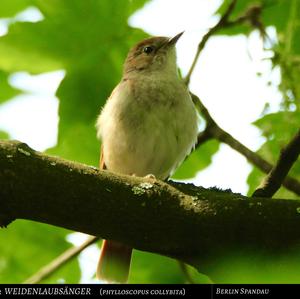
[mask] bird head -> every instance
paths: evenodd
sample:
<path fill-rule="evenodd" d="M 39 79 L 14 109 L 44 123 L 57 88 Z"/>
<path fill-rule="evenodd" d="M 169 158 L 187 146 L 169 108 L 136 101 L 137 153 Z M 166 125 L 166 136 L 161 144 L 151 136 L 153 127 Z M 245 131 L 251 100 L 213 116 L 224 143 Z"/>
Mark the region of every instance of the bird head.
<path fill-rule="evenodd" d="M 140 42 L 133 47 L 129 52 L 125 62 L 124 69 L 124 73 L 126 74 L 134 72 L 135 73 L 141 73 L 164 72 L 177 72 L 176 57 L 176 51 L 175 47 L 176 43 L 183 33 L 183 31 L 171 38 L 167 37 L 154 37 L 146 39 Z"/>

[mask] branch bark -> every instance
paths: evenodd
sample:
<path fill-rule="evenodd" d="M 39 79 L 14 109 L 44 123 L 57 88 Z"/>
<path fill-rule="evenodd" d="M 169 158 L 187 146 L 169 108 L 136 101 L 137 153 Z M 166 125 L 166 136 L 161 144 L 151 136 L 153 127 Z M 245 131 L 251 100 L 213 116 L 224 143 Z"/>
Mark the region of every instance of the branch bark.
<path fill-rule="evenodd" d="M 95 168 L 53 157 L 34 151 L 25 144 L 11 141 L 0 141 L 0 223 L 6 225 L 14 219 L 22 218 L 50 224 L 108 239 L 116 240 L 138 249 L 158 253 L 179 259 L 203 270 L 203 264 L 210 257 L 216 257 L 234 249 L 245 248 L 275 252 L 283 252 L 300 242 L 300 200 L 261 199 L 257 198 L 250 199 L 239 194 L 212 189 L 204 189 L 193 185 L 172 182 L 168 184 L 157 180 L 113 174 L 107 171 L 100 171 Z"/>

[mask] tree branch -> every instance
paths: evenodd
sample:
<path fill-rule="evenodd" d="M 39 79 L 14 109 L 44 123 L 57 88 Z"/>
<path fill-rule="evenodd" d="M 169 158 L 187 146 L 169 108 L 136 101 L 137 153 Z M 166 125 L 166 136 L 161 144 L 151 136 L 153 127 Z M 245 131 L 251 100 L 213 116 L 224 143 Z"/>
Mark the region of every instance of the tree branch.
<path fill-rule="evenodd" d="M 283 252 L 300 241 L 300 200 L 287 200 L 273 199 L 263 200 L 259 198 L 249 199 L 239 194 L 212 189 L 200 188 L 190 184 L 174 183 L 167 183 L 150 179 L 113 174 L 107 171 L 100 171 L 92 167 L 49 156 L 32 150 L 26 144 L 9 141 L 0 141 L 0 223 L 5 225 L 15 219 L 27 219 L 50 224 L 120 242 L 141 250 L 158 253 L 179 259 L 194 266 L 201 265 L 201 272 L 208 258 L 224 254 L 235 249 L 246 248 L 276 252 Z"/>
<path fill-rule="evenodd" d="M 233 149 L 242 154 L 245 158 L 259 169 L 265 173 L 269 173 L 273 168 L 272 164 L 271 164 L 254 152 L 249 149 L 237 140 L 231 135 L 227 132 L 221 128 L 219 126 L 212 117 L 207 109 L 196 95 L 191 93 L 192 98 L 194 103 L 198 110 L 205 119 L 207 123 L 206 128 L 202 134 L 208 135 L 212 138 L 214 138 L 228 145 Z M 297 180 L 287 175 L 283 182 L 284 187 L 298 195 L 300 195 L 300 182 Z M 202 135 L 199 135 L 201 139 L 203 139 Z M 196 148 L 199 147 L 197 143 Z"/>
<path fill-rule="evenodd" d="M 283 182 L 289 171 L 298 158 L 300 151 L 300 129 L 297 133 L 287 146 L 283 149 L 281 153 L 278 161 L 276 165 L 272 169 L 263 181 L 261 185 L 255 191 L 252 196 L 255 197 L 272 197 L 278 190 Z"/>

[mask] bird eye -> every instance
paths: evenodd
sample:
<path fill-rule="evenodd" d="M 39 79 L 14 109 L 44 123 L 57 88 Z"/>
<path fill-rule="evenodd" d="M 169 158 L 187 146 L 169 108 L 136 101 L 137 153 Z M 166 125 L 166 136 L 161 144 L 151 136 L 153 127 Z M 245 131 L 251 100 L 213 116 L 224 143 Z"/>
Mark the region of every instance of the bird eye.
<path fill-rule="evenodd" d="M 143 52 L 147 54 L 151 53 L 154 49 L 154 47 L 150 46 L 146 46 L 145 48 L 144 46 Z"/>

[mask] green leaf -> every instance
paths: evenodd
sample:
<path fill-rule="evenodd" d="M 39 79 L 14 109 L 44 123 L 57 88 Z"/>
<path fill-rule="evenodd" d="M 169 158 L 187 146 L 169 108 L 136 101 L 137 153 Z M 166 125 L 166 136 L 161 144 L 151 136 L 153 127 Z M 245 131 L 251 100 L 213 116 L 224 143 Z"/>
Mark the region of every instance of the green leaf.
<path fill-rule="evenodd" d="M 300 127 L 300 112 L 298 111 L 290 112 L 292 111 L 282 111 L 266 115 L 253 123 L 260 129 L 262 133 L 267 139 L 266 141 L 257 152 L 261 156 L 269 162 L 275 165 L 275 164 L 279 158 L 281 150 L 289 143 Z M 254 169 L 249 175 L 247 182 L 249 186 L 248 195 L 251 195 L 260 184 L 266 175 L 256 169 Z M 289 174 L 300 181 L 300 161 L 297 161 L 289 173 Z M 283 187 L 276 193 L 276 197 L 287 198 L 295 198 L 294 194 L 286 190 Z"/>
<path fill-rule="evenodd" d="M 146 283 L 169 284 L 167 283 L 178 284 L 187 283 L 187 280 L 180 267 L 179 261 L 159 255 L 140 251 L 134 249 L 133 254 L 132 263 L 130 272 L 129 283 L 134 284 Z M 187 266 L 190 274 L 193 280 L 197 283 L 210 283 L 210 279 L 206 276 L 202 274 L 199 274 L 196 270 L 191 267 Z"/>
<path fill-rule="evenodd" d="M 0 18 L 7 18 L 15 16 L 18 12 L 20 12 L 25 9 L 30 5 L 32 5 L 34 0 L 1 0 L 0 9 Z"/>
<path fill-rule="evenodd" d="M 251 196 L 258 186 L 259 186 L 263 179 L 266 175 L 256 168 L 253 168 L 251 172 L 249 174 L 247 179 L 247 183 L 249 188 L 247 194 L 249 196 Z"/>
<path fill-rule="evenodd" d="M 0 130 L 0 140 L 4 140 L 9 139 L 9 134 L 6 132 Z"/>
<path fill-rule="evenodd" d="M 209 264 L 203 264 L 203 266 L 209 274 L 214 283 L 227 284 L 265 284 L 286 283 L 293 284 L 291 283 L 299 284 L 300 282 L 299 270 L 297 266 L 300 261 L 299 247 L 295 246 L 294 248 L 286 248 L 285 254 L 264 254 L 256 249 L 256 252 L 252 251 L 244 251 L 242 250 L 224 254 L 222 257 L 218 257 L 213 260 L 209 259 Z"/>
<path fill-rule="evenodd" d="M 0 283 L 21 283 L 35 273 L 42 267 L 46 265 L 72 245 L 66 242 L 66 236 L 69 232 L 67 230 L 43 224 L 19 220 L 9 225 L 8 229 L 0 229 L 0 236 L 1 249 L 0 260 Z M 44 281 L 48 283 L 57 283 L 61 278 L 67 283 L 79 283 L 80 272 L 77 260 L 69 264 L 63 269 L 59 271 L 52 277 Z"/>
<path fill-rule="evenodd" d="M 197 149 L 191 153 L 181 166 L 180 166 L 172 177 L 172 178 L 177 179 L 186 179 L 195 177 L 196 173 L 208 167 L 211 164 L 213 155 L 218 151 L 220 143 L 218 141 L 214 140 L 210 140 L 202 145 Z"/>
<path fill-rule="evenodd" d="M 56 41 L 52 38 L 51 40 L 51 32 L 49 31 L 49 27 L 46 20 L 35 23 L 24 22 L 12 24 L 9 28 L 9 33 L 0 38 L 0 67 L 8 72 L 27 71 L 31 73 L 37 73 L 53 71 L 55 70 L 64 68 L 64 64 L 60 57 L 54 52 L 59 52 L 59 49 L 52 53 L 52 47 L 55 47 Z"/>
<path fill-rule="evenodd" d="M 262 132 L 263 136 L 267 137 L 267 142 L 263 145 L 260 151 L 263 151 L 265 158 L 271 162 L 275 162 L 279 155 L 281 147 L 282 148 L 287 144 L 296 133 L 300 126 L 300 111 L 293 111 L 295 112 L 287 111 L 282 111 L 266 115 L 254 122 L 254 125 L 258 127 Z"/>

